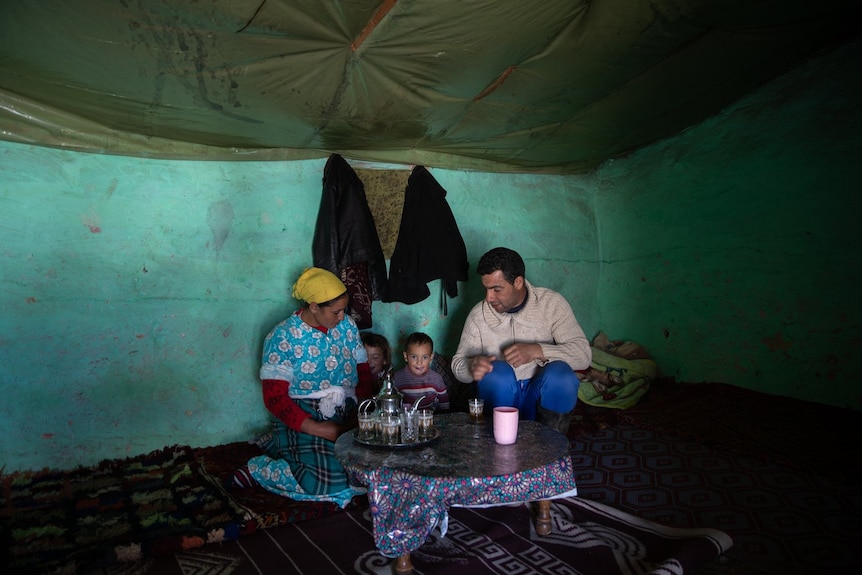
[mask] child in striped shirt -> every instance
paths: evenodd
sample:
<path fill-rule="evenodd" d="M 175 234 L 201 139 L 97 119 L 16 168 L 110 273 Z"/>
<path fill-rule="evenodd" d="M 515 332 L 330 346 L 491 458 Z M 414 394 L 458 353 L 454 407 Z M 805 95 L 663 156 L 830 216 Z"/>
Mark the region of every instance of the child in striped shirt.
<path fill-rule="evenodd" d="M 433 357 L 433 343 L 430 337 L 424 333 L 416 332 L 409 335 L 406 340 L 403 355 L 406 366 L 393 374 L 393 383 L 403 396 L 404 407 L 411 407 L 421 400 L 420 408 L 429 408 L 442 411 L 449 410 L 450 406 L 447 388 L 440 374 L 431 368 L 431 364 Z"/>

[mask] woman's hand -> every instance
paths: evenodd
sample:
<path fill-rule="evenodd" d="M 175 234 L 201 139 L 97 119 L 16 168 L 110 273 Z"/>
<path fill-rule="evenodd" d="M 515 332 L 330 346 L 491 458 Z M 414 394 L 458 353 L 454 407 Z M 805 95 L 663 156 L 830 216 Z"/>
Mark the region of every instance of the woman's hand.
<path fill-rule="evenodd" d="M 345 431 L 349 430 L 349 426 L 343 426 L 331 421 L 327 421 L 319 422 L 310 417 L 304 420 L 301 425 L 300 430 L 302 432 L 335 442 L 338 437 Z"/>

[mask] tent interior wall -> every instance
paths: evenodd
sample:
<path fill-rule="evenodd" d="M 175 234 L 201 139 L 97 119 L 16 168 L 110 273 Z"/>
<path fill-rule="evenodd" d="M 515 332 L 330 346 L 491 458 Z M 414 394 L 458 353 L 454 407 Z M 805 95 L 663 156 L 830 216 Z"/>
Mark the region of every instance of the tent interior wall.
<path fill-rule="evenodd" d="M 838 25 L 851 3 L 826 1 L 810 9 L 806 34 L 795 3 L 782 10 L 767 1 L 745 12 L 747 27 L 705 2 L 652 2 L 665 16 L 647 18 L 649 2 L 616 2 L 635 9 L 633 21 L 613 21 L 602 2 L 547 2 L 518 27 L 505 25 L 516 2 L 439 2 L 439 17 L 419 9 L 425 2 L 328 3 L 316 13 L 307 2 L 246 2 L 189 4 L 166 1 L 132 19 L 126 2 L 85 1 L 93 19 L 47 2 L 6 2 L 0 10 L 0 387 L 0 465 L 7 472 L 45 467 L 69 468 L 142 453 L 177 443 L 202 447 L 249 439 L 268 423 L 257 377 L 263 336 L 295 308 L 289 286 L 309 261 L 326 157 L 339 152 L 358 170 L 405 170 L 424 164 L 444 188 L 467 247 L 472 273 L 442 314 L 434 281 L 429 299 L 413 305 L 374 302 L 372 331 L 384 334 L 397 349 L 404 334 L 425 330 L 443 355 L 454 353 L 465 314 L 483 295 L 474 266 L 486 249 L 505 244 L 525 256 L 528 280 L 564 293 L 589 338 L 599 332 L 645 345 L 665 376 L 688 382 L 716 382 L 858 410 L 862 407 L 851 350 L 860 339 L 858 216 L 862 123 L 861 40 Z M 595 38 L 594 20 L 630 32 L 625 46 L 606 44 L 589 63 L 558 58 Z M 174 15 L 173 45 L 154 41 L 166 15 Z M 717 47 L 707 55 L 701 41 L 723 45 L 732 65 L 724 66 Z M 686 50 L 658 44 L 666 35 L 684 43 Z M 263 97 L 266 92 L 305 94 L 280 100 Z M 699 77 L 677 76 L 691 65 L 703 70 Z M 475 24 L 483 9 L 493 15 L 482 28 Z M 300 64 L 332 72 L 300 74 Z M 214 57 L 232 58 L 232 66 L 215 67 Z M 638 17 L 651 22 L 636 34 Z M 801 35 L 809 44 L 786 47 Z M 493 40 L 501 50 L 481 49 Z M 671 4 L 683 14 L 670 19 Z"/>

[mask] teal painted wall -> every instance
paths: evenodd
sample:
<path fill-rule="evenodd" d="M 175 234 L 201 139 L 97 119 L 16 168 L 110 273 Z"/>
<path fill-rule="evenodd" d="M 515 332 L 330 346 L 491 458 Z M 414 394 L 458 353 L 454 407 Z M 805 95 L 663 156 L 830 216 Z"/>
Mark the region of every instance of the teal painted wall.
<path fill-rule="evenodd" d="M 860 262 L 859 219 L 862 214 L 862 113 L 862 86 L 858 67 L 862 57 L 862 43 L 858 42 L 826 57 L 812 60 L 708 121 L 621 160 L 606 163 L 597 171 L 597 211 L 600 215 L 600 264 L 598 288 L 602 325 L 610 336 L 638 341 L 646 345 L 666 374 L 681 380 L 730 382 L 751 389 L 860 409 L 862 400 L 855 363 L 862 316 L 859 300 Z"/>
<path fill-rule="evenodd" d="M 310 261 L 310 243 L 320 198 L 324 161 L 253 163 L 178 162 L 86 154 L 0 142 L 0 306 L 0 466 L 9 471 L 47 466 L 64 468 L 143 453 L 172 444 L 204 446 L 249 439 L 267 423 L 257 378 L 261 344 L 268 329 L 298 306 L 288 293 L 294 279 Z M 594 297 L 596 237 L 589 180 L 554 176 L 513 176 L 431 170 L 444 187 L 466 243 L 473 271 L 481 253 L 503 243 L 523 252 L 530 277 L 569 296 L 586 330 L 595 329 L 598 306 Z M 467 309 L 482 296 L 477 279 L 461 284 L 461 294 L 449 302 L 449 316 L 443 317 L 436 303 L 440 285 L 432 285 L 432 297 L 414 306 L 374 303 L 374 329 L 396 343 L 400 334 L 422 329 L 432 336 L 443 353 L 453 353 Z"/>
<path fill-rule="evenodd" d="M 444 187 L 466 243 L 472 270 L 483 251 L 501 244 L 518 249 L 526 258 L 528 279 L 563 292 L 590 338 L 601 328 L 612 337 L 643 342 L 665 374 L 687 381 L 719 381 L 830 404 L 862 407 L 852 362 L 860 332 L 858 229 L 862 98 L 857 68 L 862 52 L 858 43 L 799 68 L 711 120 L 623 159 L 610 161 L 590 176 L 527 176 L 431 170 Z M 47 466 L 63 468 L 142 453 L 171 444 L 203 446 L 246 440 L 267 424 L 257 379 L 261 343 L 266 331 L 298 305 L 287 294 L 295 276 L 310 263 L 310 242 L 320 197 L 323 161 L 255 163 L 180 162 L 92 155 L 0 142 L 0 466 L 9 471 Z M 482 293 L 474 275 L 443 317 L 437 305 L 438 285 L 432 285 L 432 297 L 414 306 L 374 303 L 374 329 L 396 342 L 399 336 L 420 328 L 433 337 L 442 353 L 454 352 L 464 315 Z"/>

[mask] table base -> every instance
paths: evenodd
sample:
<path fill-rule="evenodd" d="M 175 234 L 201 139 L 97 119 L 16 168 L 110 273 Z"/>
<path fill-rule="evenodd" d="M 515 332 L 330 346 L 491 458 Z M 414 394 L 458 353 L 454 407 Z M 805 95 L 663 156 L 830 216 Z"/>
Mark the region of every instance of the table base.
<path fill-rule="evenodd" d="M 536 531 L 537 535 L 545 537 L 551 533 L 552 527 L 550 509 L 550 500 L 545 499 L 537 501 Z M 412 573 L 413 569 L 411 558 L 411 553 L 405 553 L 398 557 L 393 564 L 393 569 L 395 573 L 400 574 Z"/>
<path fill-rule="evenodd" d="M 488 506 L 527 502 L 537 503 L 538 510 L 535 519 L 536 533 L 543 536 L 551 531 L 550 499 L 576 494 L 569 443 L 565 436 L 535 421 L 525 420 L 519 423 L 517 444 L 499 445 L 494 440 L 490 422 L 482 425 L 471 424 L 463 412 L 434 417 L 442 433 L 438 441 L 418 449 L 385 451 L 355 443 L 349 431 L 338 438 L 335 451 L 353 485 L 367 486 L 369 502 L 376 511 L 372 516 L 375 543 L 381 554 L 394 559 L 393 567 L 398 574 L 411 572 L 410 554 L 424 544 L 429 532 L 445 520 L 449 506 Z M 445 536 L 445 523 L 440 534 Z"/>

